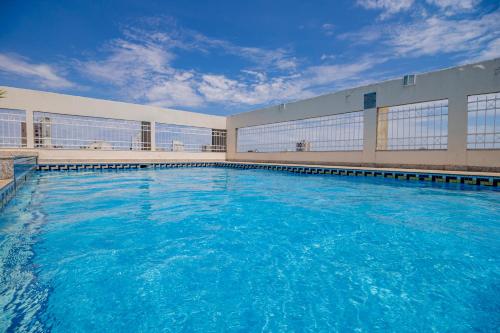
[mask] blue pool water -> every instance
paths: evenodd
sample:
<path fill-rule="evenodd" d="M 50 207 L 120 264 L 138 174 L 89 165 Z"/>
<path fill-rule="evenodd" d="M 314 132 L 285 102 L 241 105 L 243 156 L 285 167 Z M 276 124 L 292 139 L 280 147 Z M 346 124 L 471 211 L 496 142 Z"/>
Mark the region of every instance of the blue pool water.
<path fill-rule="evenodd" d="M 236 170 L 217 168 L 190 168 L 109 172 L 37 173 L 0 213 L 0 332 L 356 332 L 431 332 L 497 331 L 500 325 L 500 192 L 483 188 L 355 177 L 300 175 L 260 170 Z"/>

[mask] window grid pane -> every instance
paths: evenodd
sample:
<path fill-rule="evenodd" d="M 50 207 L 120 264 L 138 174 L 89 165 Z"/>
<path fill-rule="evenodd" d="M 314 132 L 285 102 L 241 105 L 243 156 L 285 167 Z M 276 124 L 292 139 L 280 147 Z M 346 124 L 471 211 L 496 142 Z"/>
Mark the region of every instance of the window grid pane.
<path fill-rule="evenodd" d="M 0 147 L 7 148 L 5 147 L 15 148 L 19 148 L 26 147 L 26 115 L 25 111 L 21 110 L 5 109 L 0 109 Z"/>
<path fill-rule="evenodd" d="M 164 151 L 173 151 L 177 152 L 181 151 L 196 152 L 226 152 L 226 130 L 170 124 L 156 123 L 155 135 L 156 143 L 156 149 Z"/>
<path fill-rule="evenodd" d="M 357 111 L 348 113 L 297 120 L 240 128 L 237 131 L 237 152 L 280 152 L 293 151 L 297 152 L 310 151 L 356 151 L 363 150 L 363 111 Z"/>
<path fill-rule="evenodd" d="M 468 118 L 467 141 L 467 149 L 500 149 L 500 92 L 496 93 L 486 94 L 468 96 Z"/>
<path fill-rule="evenodd" d="M 35 148 L 60 149 L 117 150 L 150 150 L 151 127 L 149 122 L 122 120 L 94 117 L 67 115 L 39 112 L 34 112 L 34 128 Z"/>
<path fill-rule="evenodd" d="M 434 150 L 447 149 L 448 137 L 448 99 L 417 103 L 379 108 L 377 119 L 377 150 L 423 150 L 430 149 Z"/>

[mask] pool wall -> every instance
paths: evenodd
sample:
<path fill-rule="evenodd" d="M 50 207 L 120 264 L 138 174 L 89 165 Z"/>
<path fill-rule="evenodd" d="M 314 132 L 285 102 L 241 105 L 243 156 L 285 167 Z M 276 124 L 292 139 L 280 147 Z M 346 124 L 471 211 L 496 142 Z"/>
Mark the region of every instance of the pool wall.
<path fill-rule="evenodd" d="M 6 127 L 19 137 L 17 143 L 19 147 L 10 147 L 2 143 L 2 133 L 0 133 L 0 155 L 36 154 L 40 161 L 52 162 L 85 161 L 90 161 L 171 160 L 225 160 L 225 150 L 220 152 L 210 151 L 200 151 L 192 152 L 187 149 L 176 149 L 179 151 L 164 151 L 157 145 L 155 132 L 159 124 L 167 124 L 171 126 L 182 126 L 192 128 L 214 129 L 225 130 L 226 126 L 226 117 L 211 115 L 150 106 L 103 100 L 9 87 L 0 87 L 0 90 L 6 91 L 5 98 L 0 98 L 0 110 L 21 110 L 25 115 L 21 131 Z M 36 125 L 34 114 L 42 112 L 56 117 L 63 115 L 107 120 L 130 121 L 150 124 L 150 143 L 146 149 L 110 149 L 104 145 L 92 147 L 70 149 L 44 144 L 37 148 Z M 57 133 L 53 127 L 50 136 L 67 136 L 68 140 L 77 140 L 79 134 Z M 76 124 L 72 124 L 69 128 L 75 128 Z M 56 141 L 52 137 L 52 144 Z"/>
<path fill-rule="evenodd" d="M 12 198 L 15 193 L 38 167 L 36 156 L 18 156 L 14 158 L 0 158 L 0 209 Z"/>

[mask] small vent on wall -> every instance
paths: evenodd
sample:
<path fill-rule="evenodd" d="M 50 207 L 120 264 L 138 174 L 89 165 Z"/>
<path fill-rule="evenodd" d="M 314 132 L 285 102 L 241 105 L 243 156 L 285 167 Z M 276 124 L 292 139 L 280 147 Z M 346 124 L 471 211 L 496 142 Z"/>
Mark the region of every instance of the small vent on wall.
<path fill-rule="evenodd" d="M 411 75 L 405 75 L 403 78 L 403 86 L 408 86 L 415 85 L 416 83 L 416 76 L 413 74 L 409 74 Z"/>

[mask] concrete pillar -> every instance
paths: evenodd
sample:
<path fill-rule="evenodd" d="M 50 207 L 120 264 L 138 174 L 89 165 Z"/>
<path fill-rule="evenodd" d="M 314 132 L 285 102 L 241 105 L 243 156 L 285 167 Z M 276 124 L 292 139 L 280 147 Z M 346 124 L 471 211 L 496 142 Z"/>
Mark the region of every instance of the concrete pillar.
<path fill-rule="evenodd" d="M 232 127 L 233 128 L 227 128 L 226 145 L 226 157 L 227 159 L 230 155 L 231 159 L 233 156 L 237 151 L 237 129 Z"/>
<path fill-rule="evenodd" d="M 448 155 L 449 157 L 448 164 L 453 165 L 467 165 L 467 159 L 466 157 L 467 153 L 467 97 L 465 93 L 460 92 L 460 93 L 449 97 L 448 104 Z"/>
<path fill-rule="evenodd" d="M 388 146 L 388 119 L 389 107 L 381 107 L 383 108 L 378 108 L 378 112 L 376 126 L 376 150 L 378 146 L 382 150 L 386 150 Z"/>
<path fill-rule="evenodd" d="M 156 151 L 156 123 L 155 121 L 151 121 L 151 151 Z"/>
<path fill-rule="evenodd" d="M 364 138 L 363 159 L 363 163 L 374 163 L 375 161 L 376 148 L 377 126 L 377 108 L 373 108 L 369 109 L 364 109 L 364 129 L 363 134 Z"/>
<path fill-rule="evenodd" d="M 33 149 L 34 147 L 34 128 L 33 111 L 31 110 L 26 110 L 26 130 L 27 148 Z"/>

